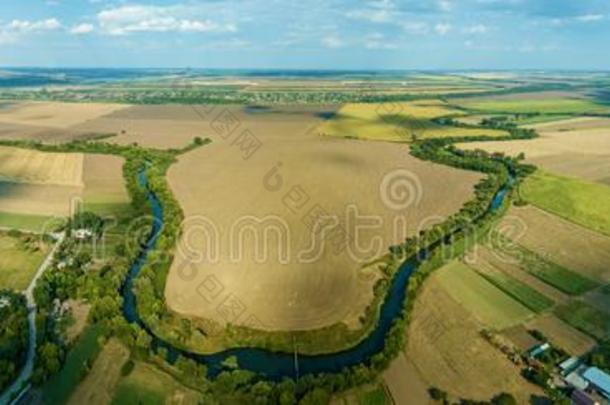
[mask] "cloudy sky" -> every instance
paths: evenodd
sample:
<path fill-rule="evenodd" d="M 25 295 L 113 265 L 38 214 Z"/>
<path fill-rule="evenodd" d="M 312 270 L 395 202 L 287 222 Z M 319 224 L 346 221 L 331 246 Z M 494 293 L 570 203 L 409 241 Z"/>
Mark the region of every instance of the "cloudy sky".
<path fill-rule="evenodd" d="M 117 0 L 20 0 L 0 2 L 0 66 L 60 66 L 176 67 L 371 69 L 504 69 L 524 68 L 610 69 L 610 0 L 380 0 L 366 1 L 342 0 L 186 0 L 134 2 Z"/>

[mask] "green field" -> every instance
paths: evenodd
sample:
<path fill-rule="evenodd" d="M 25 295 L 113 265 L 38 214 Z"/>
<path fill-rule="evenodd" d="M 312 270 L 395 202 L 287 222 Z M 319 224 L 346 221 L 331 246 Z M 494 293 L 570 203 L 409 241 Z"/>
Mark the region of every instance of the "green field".
<path fill-rule="evenodd" d="M 543 209 L 588 228 L 610 236 L 610 187 L 596 183 L 551 174 L 537 170 L 536 174 L 528 177 L 521 187 L 521 196 L 527 201 Z"/>
<path fill-rule="evenodd" d="M 474 270 L 459 261 L 454 261 L 440 269 L 437 274 L 439 282 L 451 296 L 455 300 L 461 304 L 484 323 L 496 329 L 502 329 L 523 322 L 533 314 L 530 310 L 481 276 Z"/>
<path fill-rule="evenodd" d="M 497 271 L 492 273 L 481 273 L 482 276 L 497 287 L 521 303 L 535 312 L 539 313 L 550 308 L 554 305 L 554 301 L 553 301 L 529 286 L 501 272 Z"/>
<path fill-rule="evenodd" d="M 148 364 L 137 362 L 134 370 L 120 381 L 112 400 L 112 405 L 125 405 L 140 404 L 153 405 L 157 404 L 162 405 L 167 403 L 196 404 L 202 403 L 201 395 L 197 392 L 186 388 L 173 379 L 172 377 Z"/>
<path fill-rule="evenodd" d="M 526 271 L 546 283 L 569 295 L 580 295 L 598 286 L 599 284 L 549 260 L 542 257 L 538 254 L 522 246 L 510 241 L 504 239 L 507 238 L 497 233 L 491 240 L 493 247 L 519 261 L 519 265 Z M 503 249 L 503 246 L 511 246 L 511 250 Z M 506 240 L 502 244 L 494 243 L 502 240 Z"/>
<path fill-rule="evenodd" d="M 577 300 L 573 300 L 566 304 L 559 306 L 555 309 L 555 314 L 561 319 L 575 328 L 599 340 L 607 339 L 610 335 L 610 315 L 583 302 Z"/>
<path fill-rule="evenodd" d="M 88 211 L 93 212 L 101 216 L 119 215 L 131 209 L 130 203 L 125 203 L 119 202 L 115 203 L 101 202 L 93 202 L 85 201 L 84 207 Z"/>
<path fill-rule="evenodd" d="M 36 235 L 11 236 L 6 232 L 0 231 L 0 273 L 0 288 L 6 288 L 19 291 L 26 289 L 30 283 L 36 271 L 48 253 L 50 247 L 46 244 L 42 243 L 40 236 Z"/>
<path fill-rule="evenodd" d="M 61 404 L 66 403 L 73 391 L 86 374 L 88 369 L 88 365 L 93 364 L 93 362 L 101 350 L 99 339 L 101 335 L 101 327 L 93 326 L 86 329 L 77 340 L 73 348 L 69 351 L 64 364 L 59 373 L 55 374 L 46 382 L 42 388 L 42 397 L 46 404 Z"/>
<path fill-rule="evenodd" d="M 392 403 L 387 397 L 385 390 L 381 387 L 377 387 L 376 389 L 363 393 L 359 399 L 360 405 L 387 405 Z"/>
<path fill-rule="evenodd" d="M 532 113 L 536 112 L 550 114 L 574 114 L 597 113 L 606 113 L 610 112 L 610 108 L 587 99 L 564 97 L 534 98 L 517 97 L 511 98 L 501 98 L 491 97 L 489 98 L 474 98 L 465 100 L 457 103 L 462 107 L 478 112 L 485 113 Z"/>
<path fill-rule="evenodd" d="M 59 218 L 34 215 L 0 212 L 0 227 L 2 228 L 23 230 L 37 232 L 54 230 L 52 229 L 63 221 Z"/>

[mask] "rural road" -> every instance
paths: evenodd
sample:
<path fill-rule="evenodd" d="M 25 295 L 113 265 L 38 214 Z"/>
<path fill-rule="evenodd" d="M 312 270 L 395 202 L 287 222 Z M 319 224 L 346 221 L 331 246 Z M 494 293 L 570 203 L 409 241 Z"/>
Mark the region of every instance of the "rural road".
<path fill-rule="evenodd" d="M 5 390 L 0 397 L 0 405 L 9 404 L 12 396 L 17 394 L 20 396 L 27 391 L 24 386 L 28 381 L 32 373 L 36 350 L 36 317 L 37 309 L 34 297 L 34 291 L 37 282 L 44 272 L 50 265 L 57 249 L 63 241 L 66 235 L 63 232 L 58 234 L 50 234 L 56 239 L 56 243 L 39 267 L 30 284 L 24 292 L 27 301 L 28 311 L 29 344 L 26 362 L 20 374 L 10 387 Z"/>

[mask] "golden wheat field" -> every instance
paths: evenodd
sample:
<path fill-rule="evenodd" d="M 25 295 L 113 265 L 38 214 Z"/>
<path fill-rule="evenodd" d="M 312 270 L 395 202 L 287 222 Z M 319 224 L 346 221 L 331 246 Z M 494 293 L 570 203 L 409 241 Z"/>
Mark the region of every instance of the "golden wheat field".
<path fill-rule="evenodd" d="M 127 105 L 95 103 L 30 102 L 29 102 L 13 102 L 7 107 L 0 109 L 0 139 L 34 140 L 46 143 L 68 142 L 77 139 L 87 139 L 101 135 L 106 135 L 117 132 L 116 127 L 102 128 L 98 132 L 95 128 L 87 129 L 88 124 L 116 111 L 127 108 Z"/>
<path fill-rule="evenodd" d="M 242 125 L 229 135 L 223 132 L 214 135 L 212 144 L 182 156 L 170 169 L 168 176 L 171 188 L 185 212 L 186 220 L 174 263 L 169 274 L 165 293 L 168 306 L 179 314 L 215 320 L 220 323 L 247 324 L 255 320 L 267 329 L 280 330 L 317 328 L 343 322 L 352 327 L 360 327 L 359 318 L 373 297 L 372 284 L 377 276 L 360 271 L 364 264 L 384 253 L 389 245 L 403 239 L 406 233 L 413 234 L 455 212 L 472 196 L 474 183 L 481 178 L 477 173 L 457 170 L 416 159 L 409 155 L 408 147 L 394 144 L 321 137 L 311 130 L 321 122 L 318 111 L 290 108 L 282 114 L 272 111 L 244 113 Z M 241 137 L 245 132 L 257 137 L 261 146 L 248 157 Z M 388 194 L 398 184 L 407 206 L 397 205 Z M 337 226 L 323 229 L 320 218 L 333 218 Z M 227 302 L 232 303 L 237 310 L 230 313 L 222 310 Z M 209 244 L 210 234 L 217 243 Z M 438 198 L 450 194 L 452 198 Z"/>
<path fill-rule="evenodd" d="M 0 212 L 8 213 L 49 216 L 65 216 L 72 212 L 83 201 L 87 204 L 91 204 L 93 208 L 104 207 L 110 204 L 124 204 L 129 201 L 122 175 L 122 158 L 103 155 L 86 155 L 79 153 L 53 153 L 9 147 L 0 147 Z"/>
<path fill-rule="evenodd" d="M 329 136 L 398 142 L 411 142 L 418 139 L 450 137 L 461 137 L 482 135 L 495 136 L 507 135 L 505 131 L 492 129 L 465 128 L 439 125 L 429 120 L 437 117 L 460 115 L 460 111 L 453 108 L 440 100 L 423 100 L 419 101 L 395 103 L 357 104 L 347 104 L 341 107 L 335 115 L 317 128 L 318 133 Z"/>

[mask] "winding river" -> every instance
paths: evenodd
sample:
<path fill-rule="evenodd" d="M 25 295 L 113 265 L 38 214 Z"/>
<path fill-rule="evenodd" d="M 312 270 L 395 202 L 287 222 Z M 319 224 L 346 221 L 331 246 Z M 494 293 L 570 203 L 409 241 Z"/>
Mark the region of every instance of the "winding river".
<path fill-rule="evenodd" d="M 135 295 L 133 291 L 133 283 L 145 262 L 150 249 L 154 247 L 163 223 L 163 208 L 159 200 L 149 189 L 145 171 L 141 171 L 138 178 L 139 185 L 147 190 L 147 195 L 155 220 L 150 234 L 139 255 L 130 268 L 121 292 L 124 298 L 123 313 L 128 322 L 138 324 L 151 336 L 153 349 L 165 348 L 168 352 L 168 357 L 171 362 L 180 355 L 206 365 L 210 376 L 215 376 L 223 369 L 222 362 L 232 356 L 236 356 L 240 368 L 252 371 L 263 375 L 270 380 L 279 380 L 285 377 L 293 378 L 307 374 L 328 373 L 340 372 L 344 368 L 367 362 L 374 355 L 383 350 L 385 338 L 393 323 L 401 314 L 406 295 L 406 289 L 410 276 L 418 267 L 418 258 L 426 257 L 431 250 L 438 248 L 441 242 L 421 251 L 414 257 L 403 263 L 391 282 L 388 292 L 381 306 L 379 320 L 374 330 L 363 340 L 352 348 L 340 352 L 320 355 L 300 355 L 296 356 L 292 353 L 282 353 L 256 348 L 236 348 L 209 355 L 198 354 L 175 347 L 156 335 L 138 315 Z M 497 191 L 486 213 L 492 213 L 500 207 L 506 196 L 513 178 L 511 177 L 506 185 Z"/>

